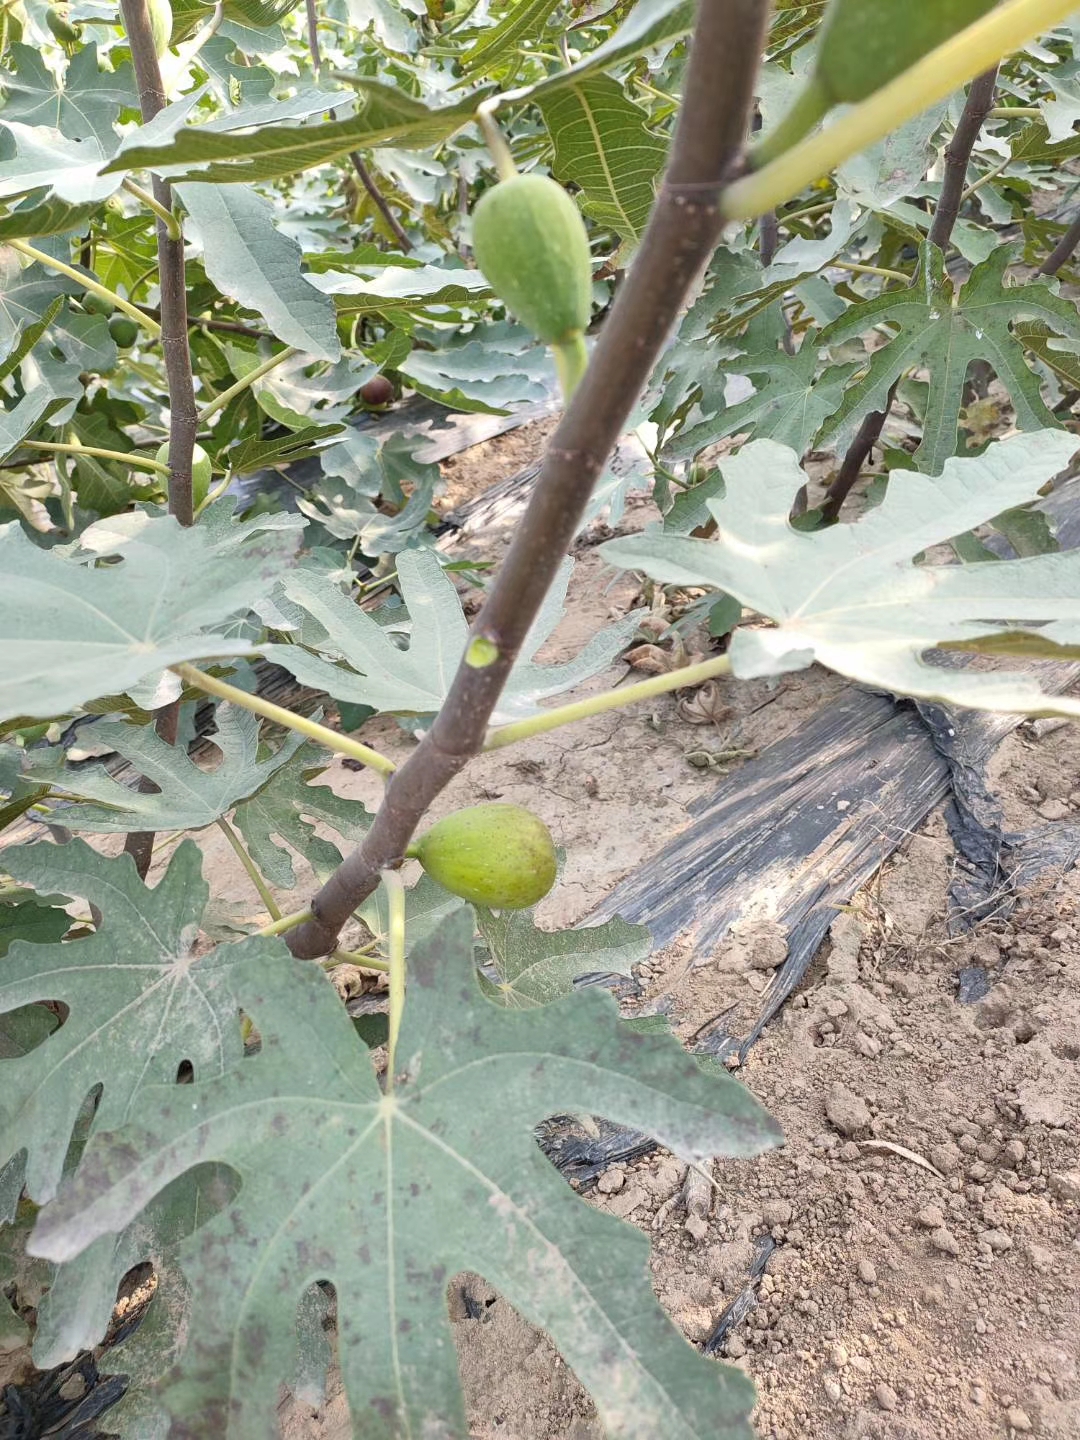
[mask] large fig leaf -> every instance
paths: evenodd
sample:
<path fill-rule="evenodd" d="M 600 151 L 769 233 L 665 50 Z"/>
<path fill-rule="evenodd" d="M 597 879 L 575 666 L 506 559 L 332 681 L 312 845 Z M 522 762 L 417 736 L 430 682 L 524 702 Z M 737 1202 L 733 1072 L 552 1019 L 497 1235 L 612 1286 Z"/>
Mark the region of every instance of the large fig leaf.
<path fill-rule="evenodd" d="M 33 46 L 15 43 L 8 52 L 10 68 L 0 71 L 0 88 L 4 93 L 3 119 L 56 130 L 71 140 L 80 143 L 94 137 L 108 154 L 118 141 L 113 127 L 122 109 L 137 106 L 138 100 L 132 68 L 127 62 L 107 70 L 99 69 L 97 44 L 85 44 L 73 55 L 62 76 L 49 68 L 41 51 Z"/>
<path fill-rule="evenodd" d="M 655 187 L 666 158 L 667 144 L 648 128 L 646 113 L 627 97 L 623 85 L 607 75 L 569 82 L 554 92 L 538 95 L 538 104 L 554 146 L 553 172 L 560 181 L 573 183 L 580 189 L 582 210 L 601 226 L 610 227 L 624 240 L 635 244 L 640 239 L 653 204 Z"/>
<path fill-rule="evenodd" d="M 0 965 L 0 1014 L 47 1000 L 64 1004 L 70 1010 L 62 1026 L 22 1057 L 0 1061 L 0 1170 L 18 1151 L 27 1150 L 26 1183 L 30 1197 L 40 1204 L 55 1194 L 79 1109 L 95 1086 L 103 1086 L 95 1124 L 114 1129 L 142 1108 L 148 1084 L 172 1084 L 184 1060 L 200 1077 L 218 1074 L 239 1060 L 243 1049 L 227 975 L 236 963 L 260 969 L 270 941 L 252 938 L 195 959 L 192 949 L 209 890 L 200 873 L 201 856 L 193 841 L 182 841 L 160 883 L 151 891 L 138 878 L 131 857 L 105 858 L 77 839 L 63 846 L 41 843 L 4 851 L 4 870 L 41 890 L 83 898 L 102 911 L 103 921 L 92 937 L 57 945 L 14 943 Z"/>
<path fill-rule="evenodd" d="M 826 346 L 840 344 L 883 324 L 896 324 L 899 332 L 872 355 L 864 378 L 848 388 L 842 405 L 824 428 L 821 443 L 826 443 L 865 413 L 882 407 L 893 382 L 917 367 L 927 367 L 930 381 L 922 442 L 915 456 L 921 471 L 939 475 L 946 461 L 957 453 L 959 419 L 968 367 L 976 360 L 986 360 L 1012 397 L 1019 429 L 1038 430 L 1058 423 L 1041 396 L 1039 379 L 1026 362 L 1024 348 L 1011 329 L 1018 320 L 1041 320 L 1057 335 L 1080 339 L 1080 318 L 1074 303 L 1056 294 L 1043 281 L 1008 287 L 1004 271 L 1015 257 L 1009 245 L 998 246 L 957 292 L 945 273 L 942 252 L 927 244 L 922 248 L 922 285 L 890 292 L 853 307 L 824 331 L 819 342 Z"/>
<path fill-rule="evenodd" d="M 356 114 L 342 120 L 297 126 L 272 125 L 253 130 L 219 132 L 211 125 L 186 127 L 166 144 L 136 143 L 112 160 L 111 169 L 120 170 L 149 168 L 201 182 L 228 183 L 267 180 L 295 174 L 357 150 L 391 144 L 404 149 L 425 149 L 441 144 L 473 120 L 477 103 L 484 92 L 477 91 L 451 106 L 431 107 L 397 87 L 370 78 L 344 76 L 360 92 Z"/>
<path fill-rule="evenodd" d="M 302 737 L 291 734 L 275 754 L 259 761 L 259 721 L 252 713 L 226 704 L 216 711 L 217 730 L 212 742 L 221 750 L 221 762 L 212 770 L 203 769 L 188 756 L 185 748 L 164 742 L 152 727 L 110 722 L 97 722 L 88 732 L 94 741 L 112 748 L 132 764 L 138 773 L 159 786 L 156 794 L 114 780 L 103 765 L 65 766 L 57 756 L 33 751 L 28 760 L 28 771 L 33 779 L 85 802 L 63 810 L 62 821 L 70 829 L 99 833 L 199 829 L 210 824 L 265 785 L 289 761 L 303 742 Z"/>
<path fill-rule="evenodd" d="M 341 357 L 333 301 L 310 283 L 301 268 L 302 251 L 298 243 L 281 228 L 280 216 L 269 201 L 248 186 L 188 186 L 177 187 L 189 217 L 189 225 L 201 245 L 206 273 L 222 292 L 261 315 L 277 338 L 311 356 L 333 362 Z"/>
<path fill-rule="evenodd" d="M 755 1154 L 780 1138 L 777 1128 L 737 1080 L 704 1075 L 670 1038 L 634 1034 L 618 1021 L 612 997 L 596 990 L 522 1013 L 497 1008 L 481 998 L 472 960 L 473 917 L 461 909 L 412 955 L 396 1088 L 385 1095 L 351 1026 L 319 969 L 292 961 L 279 941 L 277 957 L 233 972 L 237 1002 L 258 1028 L 262 1050 L 216 1080 L 141 1096 L 138 1124 L 92 1139 L 69 1191 L 41 1215 L 29 1249 L 47 1258 L 68 1261 L 100 1236 L 122 1228 L 173 1179 L 197 1164 L 219 1160 L 241 1176 L 238 1199 L 183 1243 L 179 1254 L 193 1294 L 188 1351 L 163 1392 L 181 1433 L 261 1440 L 273 1432 L 281 1378 L 296 1372 L 296 1309 L 315 1278 L 332 1281 L 337 1293 L 339 1359 L 355 1431 L 370 1440 L 406 1436 L 463 1440 L 468 1435 L 446 1305 L 446 1285 L 459 1271 L 479 1271 L 529 1319 L 545 1328 L 592 1395 L 609 1436 L 641 1440 L 699 1440 L 708 1434 L 749 1440 L 750 1383 L 693 1351 L 662 1312 L 650 1289 L 647 1237 L 587 1205 L 568 1188 L 534 1143 L 532 1127 L 555 1112 L 597 1113 L 644 1130 L 687 1159 Z"/>
<path fill-rule="evenodd" d="M 400 714 L 429 715 L 439 711 L 468 642 L 468 627 L 454 585 L 430 550 L 400 553 L 398 567 L 402 592 L 412 624 L 410 648 L 403 652 L 384 628 L 349 600 L 330 581 L 311 572 L 297 570 L 284 581 L 285 594 L 324 627 L 329 638 L 318 654 L 301 645 L 266 645 L 262 653 L 291 672 L 303 684 L 325 691 L 337 699 Z M 532 659 L 560 620 L 572 562 L 567 562 L 547 597 L 498 704 L 494 722 L 502 723 L 539 712 L 540 701 L 565 692 L 609 665 L 635 631 L 638 617 L 631 615 L 595 634 L 573 660 L 550 665 L 537 665 Z"/>
<path fill-rule="evenodd" d="M 41 550 L 14 524 L 0 530 L 0 720 L 21 716 L 50 718 L 104 694 L 118 694 L 148 675 L 178 661 L 250 651 L 249 642 L 207 632 L 266 595 L 289 562 L 299 539 L 296 520 L 273 516 L 269 522 L 181 528 L 173 517 L 135 513 L 96 523 L 80 536 L 80 556 Z M 96 567 L 81 560 L 122 555 L 122 561 Z"/>
<path fill-rule="evenodd" d="M 807 479 L 794 453 L 769 441 L 755 441 L 722 465 L 725 495 L 705 502 L 719 525 L 715 541 L 649 534 L 611 541 L 602 550 L 613 563 L 642 570 L 663 583 L 715 586 L 775 622 L 774 626 L 736 629 L 730 649 L 733 672 L 742 677 L 779 674 L 818 662 L 857 681 L 901 694 L 972 707 L 1020 713 L 1080 715 L 1080 699 L 1046 694 L 1033 675 L 928 665 L 923 653 L 941 644 L 960 645 L 1005 632 L 1017 634 L 1016 654 L 1036 654 L 1030 634 L 1048 626 L 1048 636 L 1059 645 L 1080 639 L 1080 553 L 1072 551 L 987 564 L 915 563 L 914 557 L 1032 498 L 1075 452 L 1075 435 L 1044 430 L 993 444 L 977 459 L 948 461 L 940 478 L 893 470 L 884 501 L 857 521 L 813 533 L 797 532 L 788 521 L 792 504 Z"/>

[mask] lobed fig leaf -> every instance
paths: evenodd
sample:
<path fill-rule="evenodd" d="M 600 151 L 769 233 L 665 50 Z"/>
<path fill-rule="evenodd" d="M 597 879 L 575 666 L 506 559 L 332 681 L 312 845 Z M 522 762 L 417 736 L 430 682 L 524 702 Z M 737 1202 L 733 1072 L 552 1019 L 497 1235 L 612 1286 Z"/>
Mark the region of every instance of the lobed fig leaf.
<path fill-rule="evenodd" d="M 592 1397 L 609 1440 L 751 1439 L 752 1388 L 747 1377 L 696 1352 L 663 1313 L 649 1283 L 647 1236 L 582 1202 L 540 1152 L 533 1128 L 554 1113 L 594 1114 L 643 1131 L 686 1160 L 753 1155 L 781 1140 L 780 1132 L 743 1085 L 727 1075 L 705 1075 L 670 1036 L 636 1034 L 619 1020 L 613 997 L 597 989 L 518 1012 L 484 1002 L 475 975 L 472 916 L 462 907 L 410 955 L 408 994 L 397 1051 L 400 1072 L 392 1095 L 380 1089 L 367 1051 L 319 968 L 291 959 L 281 941 L 240 942 L 277 948 L 230 967 L 233 1005 L 249 1016 L 262 1041 L 259 1053 L 190 1085 L 158 1084 L 120 1130 L 99 1125 L 61 1200 L 41 1211 L 28 1252 L 66 1264 L 101 1237 L 121 1231 L 177 1177 L 199 1166 L 227 1164 L 241 1180 L 237 1196 L 179 1246 L 179 1260 L 192 1292 L 185 1351 L 158 1391 L 178 1434 L 261 1440 L 275 1432 L 282 1379 L 297 1373 L 297 1314 L 314 1276 L 335 1286 L 339 1363 L 352 1426 L 366 1440 L 464 1440 L 469 1433 L 447 1311 L 447 1285 L 464 1270 L 481 1274 L 531 1322 L 543 1326 Z"/>

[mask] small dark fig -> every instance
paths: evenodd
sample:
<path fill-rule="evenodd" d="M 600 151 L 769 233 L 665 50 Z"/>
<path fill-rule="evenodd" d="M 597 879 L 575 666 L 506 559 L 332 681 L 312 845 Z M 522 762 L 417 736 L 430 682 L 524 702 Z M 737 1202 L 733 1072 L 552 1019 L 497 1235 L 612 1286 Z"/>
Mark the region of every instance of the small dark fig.
<path fill-rule="evenodd" d="M 360 387 L 359 393 L 360 397 L 366 405 L 374 407 L 382 407 L 391 404 L 395 398 L 393 383 L 385 376 L 380 374 L 375 376 Z"/>

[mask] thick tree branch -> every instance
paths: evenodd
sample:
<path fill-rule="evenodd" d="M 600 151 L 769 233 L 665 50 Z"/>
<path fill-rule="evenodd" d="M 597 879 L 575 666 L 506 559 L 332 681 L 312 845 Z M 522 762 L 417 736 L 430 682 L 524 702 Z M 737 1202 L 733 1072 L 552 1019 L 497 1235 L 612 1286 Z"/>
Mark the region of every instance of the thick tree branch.
<path fill-rule="evenodd" d="M 391 777 L 382 806 L 363 844 L 339 868 L 311 902 L 314 919 L 285 937 L 294 955 L 311 959 L 329 952 L 352 911 L 377 885 L 380 871 L 399 864 L 410 837 L 433 799 L 483 746 L 489 720 L 522 643 L 578 527 L 589 495 L 721 233 L 720 194 L 741 163 L 769 11 L 769 0 L 702 0 L 687 68 L 683 104 L 664 181 L 634 265 L 600 334 L 593 358 L 547 450 L 530 505 L 472 632 L 493 644 L 499 658 L 481 670 L 462 663 L 442 710 L 410 759 Z"/>
<path fill-rule="evenodd" d="M 166 224 L 159 217 L 156 227 L 157 236 L 161 337 L 169 396 L 170 427 L 169 442 L 169 509 L 183 527 L 193 525 L 192 458 L 198 424 L 188 340 L 187 297 L 183 238 L 171 238 Z M 152 120 L 167 103 L 145 0 L 121 0 L 122 17 L 131 52 L 144 124 Z M 125 843 L 125 851 L 134 858 L 139 875 L 144 878 L 149 868 L 154 837 L 152 832 L 131 832 Z M 178 701 L 159 711 L 156 721 L 157 733 L 170 744 L 176 744 L 179 720 Z M 172 212 L 172 195 L 169 183 L 155 176 L 152 182 L 153 197 L 165 211 Z"/>
<path fill-rule="evenodd" d="M 945 155 L 945 175 L 928 236 L 929 242 L 944 250 L 949 246 L 962 203 L 972 151 L 993 104 L 999 67 L 995 66 L 976 79 L 971 85 L 960 120 Z M 872 412 L 865 417 L 841 464 L 821 511 L 824 523 L 833 523 L 838 519 L 842 506 L 861 475 L 862 468 L 879 439 L 899 385 L 899 379 L 891 386 L 884 410 Z"/>
<path fill-rule="evenodd" d="M 187 299 L 183 239 L 170 239 L 163 221 L 157 220 L 157 237 L 162 343 L 168 388 L 170 413 L 169 460 L 170 465 L 169 508 L 183 526 L 193 524 L 191 463 L 197 428 L 197 417 L 188 340 Z M 167 103 L 151 29 L 146 0 L 121 0 L 121 10 L 133 61 L 144 124 L 152 120 Z M 167 210 L 172 211 L 171 185 L 155 176 L 152 185 L 153 197 Z"/>

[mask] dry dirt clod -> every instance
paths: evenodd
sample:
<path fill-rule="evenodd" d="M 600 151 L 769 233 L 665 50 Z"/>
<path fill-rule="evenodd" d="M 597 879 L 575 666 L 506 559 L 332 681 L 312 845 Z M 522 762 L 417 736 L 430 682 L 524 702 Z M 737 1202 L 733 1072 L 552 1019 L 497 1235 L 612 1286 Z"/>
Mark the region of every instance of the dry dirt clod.
<path fill-rule="evenodd" d="M 828 1119 L 839 1132 L 848 1136 L 852 1136 L 869 1126 L 872 1118 L 869 1107 L 864 1099 L 858 1096 L 840 1081 L 832 1083 L 827 1095 L 825 1107 Z"/>
<path fill-rule="evenodd" d="M 1026 1412 L 1018 1407 L 1008 1409 L 1006 1418 L 1010 1428 L 1019 1433 L 1029 1433 L 1032 1429 L 1032 1423 Z"/>
<path fill-rule="evenodd" d="M 1063 1172 L 1055 1172 L 1050 1174 L 1048 1178 L 1048 1186 L 1052 1195 L 1059 1200 L 1068 1203 L 1080 1203 L 1080 1169 Z"/>
<path fill-rule="evenodd" d="M 626 1181 L 625 1171 L 616 1167 L 608 1170 L 601 1174 L 597 1181 L 597 1190 L 602 1194 L 608 1195 L 617 1193 L 623 1189 Z"/>
<path fill-rule="evenodd" d="M 981 1233 L 978 1237 L 980 1247 L 985 1246 L 995 1253 L 1003 1253 L 1011 1249 L 1013 1243 L 1011 1237 L 1004 1231 L 999 1228 L 991 1228 Z"/>
<path fill-rule="evenodd" d="M 882 1410 L 890 1412 L 897 1408 L 898 1400 L 897 1393 L 886 1382 L 879 1382 L 875 1387 L 874 1395 L 878 1405 Z"/>
<path fill-rule="evenodd" d="M 942 1226 L 931 1233 L 930 1242 L 934 1249 L 945 1254 L 956 1256 L 960 1255 L 960 1245 L 956 1238 L 948 1228 Z"/>

